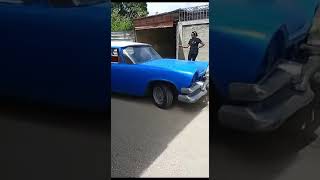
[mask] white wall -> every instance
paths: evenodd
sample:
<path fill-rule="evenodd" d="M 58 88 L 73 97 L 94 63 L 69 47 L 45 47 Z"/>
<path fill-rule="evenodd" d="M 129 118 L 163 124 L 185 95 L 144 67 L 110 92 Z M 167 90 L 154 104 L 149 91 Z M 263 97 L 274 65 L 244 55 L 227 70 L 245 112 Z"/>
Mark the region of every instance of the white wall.
<path fill-rule="evenodd" d="M 199 49 L 199 53 L 197 59 L 195 60 L 200 60 L 209 61 L 209 21 L 210 20 L 206 19 L 205 20 L 201 20 L 187 21 L 179 22 L 177 28 L 177 47 L 181 44 L 186 47 L 191 37 L 191 32 L 195 30 L 198 34 L 198 38 L 202 40 L 205 44 L 205 46 L 204 47 Z M 179 48 L 177 48 L 176 57 L 180 59 L 187 59 L 189 51 L 189 49 L 183 48 L 185 49 Z"/>

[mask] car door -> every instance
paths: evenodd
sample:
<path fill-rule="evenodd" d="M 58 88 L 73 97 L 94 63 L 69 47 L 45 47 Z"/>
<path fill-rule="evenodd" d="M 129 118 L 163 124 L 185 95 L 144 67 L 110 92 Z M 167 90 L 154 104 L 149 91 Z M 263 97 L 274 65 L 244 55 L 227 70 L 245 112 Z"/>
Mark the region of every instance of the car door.
<path fill-rule="evenodd" d="M 119 63 L 112 63 L 111 70 L 112 74 L 111 75 L 112 91 L 114 92 L 123 93 L 131 95 L 135 95 L 140 96 L 144 95 L 146 86 L 147 78 L 146 74 L 144 72 L 146 69 L 142 66 L 138 64 L 133 64 L 133 62 L 127 57 L 122 53 L 124 49 L 120 48 L 118 50 L 120 61 L 119 59 Z"/>
<path fill-rule="evenodd" d="M 4 95 L 21 96 L 33 100 L 49 103 L 86 107 L 106 107 L 106 95 L 109 90 L 107 87 L 107 70 L 105 55 L 108 45 L 106 36 L 110 31 L 107 25 L 109 20 L 107 11 L 109 10 L 108 3 L 104 2 L 80 6 L 76 5 L 72 5 L 72 0 L 61 1 L 53 0 L 25 0 L 29 3 L 20 2 L 19 0 L 7 0 L 9 3 L 2 3 L 3 0 L 0 3 L 0 75 L 1 90 L 7 94 Z"/>
<path fill-rule="evenodd" d="M 121 60 L 120 53 L 119 55 L 120 49 L 121 48 L 111 48 L 111 86 L 112 92 L 122 92 L 121 89 L 122 84 L 124 83 L 121 77 L 124 74 L 121 74 L 119 69 L 121 69 L 121 64 L 123 64 Z"/>
<path fill-rule="evenodd" d="M 16 56 L 24 50 L 18 52 L 17 45 L 17 40 L 15 39 L 15 35 L 19 29 L 23 29 L 19 26 L 23 23 L 21 21 L 19 24 L 19 11 L 21 11 L 27 7 L 23 0 L 0 0 L 0 26 L 1 24 L 0 33 L 0 81 L 1 83 L 0 92 L 2 96 L 6 96 L 14 94 L 15 88 L 11 88 L 16 85 L 15 81 L 18 77 L 17 73 L 15 73 L 14 65 L 17 61 Z M 19 34 L 23 33 L 21 31 Z M 20 67 L 15 67 L 18 68 Z"/>

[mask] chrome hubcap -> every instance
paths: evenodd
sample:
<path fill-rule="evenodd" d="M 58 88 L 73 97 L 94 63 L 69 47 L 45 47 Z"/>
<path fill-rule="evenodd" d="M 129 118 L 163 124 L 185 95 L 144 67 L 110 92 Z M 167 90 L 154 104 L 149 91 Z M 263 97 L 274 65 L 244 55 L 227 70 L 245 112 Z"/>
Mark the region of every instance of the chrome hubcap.
<path fill-rule="evenodd" d="M 162 104 L 164 101 L 164 94 L 160 87 L 155 87 L 153 90 L 153 97 L 156 103 L 158 104 Z"/>

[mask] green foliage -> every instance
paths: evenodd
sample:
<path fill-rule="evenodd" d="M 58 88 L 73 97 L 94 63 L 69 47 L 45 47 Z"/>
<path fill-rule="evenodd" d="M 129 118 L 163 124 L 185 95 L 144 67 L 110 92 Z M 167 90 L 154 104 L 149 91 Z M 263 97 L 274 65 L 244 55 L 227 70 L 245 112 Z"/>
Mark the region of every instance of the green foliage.
<path fill-rule="evenodd" d="M 111 25 L 111 31 L 124 31 L 133 30 L 133 19 L 136 18 L 140 17 L 144 17 L 148 15 L 147 6 L 146 2 L 138 2 L 140 3 L 134 2 L 124 2 L 120 3 L 112 3 Z"/>
<path fill-rule="evenodd" d="M 116 10 L 114 10 L 112 11 L 111 20 L 111 30 L 112 32 L 121 31 L 125 31 L 132 30 L 133 28 L 133 22 L 131 18 L 121 16 Z"/>

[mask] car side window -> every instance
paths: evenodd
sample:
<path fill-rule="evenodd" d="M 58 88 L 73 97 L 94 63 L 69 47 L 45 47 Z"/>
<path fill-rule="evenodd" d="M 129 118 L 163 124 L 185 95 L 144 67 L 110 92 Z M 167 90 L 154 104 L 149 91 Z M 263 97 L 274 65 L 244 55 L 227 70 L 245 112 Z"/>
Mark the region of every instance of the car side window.
<path fill-rule="evenodd" d="M 124 57 L 126 64 L 134 64 L 132 60 L 125 54 L 124 53 Z"/>
<path fill-rule="evenodd" d="M 133 48 L 131 47 L 126 47 L 123 51 L 123 53 L 126 64 L 134 64 L 133 60 L 128 56 L 131 56 L 135 53 Z"/>
<path fill-rule="evenodd" d="M 114 48 L 112 48 L 111 51 L 111 63 L 119 63 L 118 49 Z"/>

